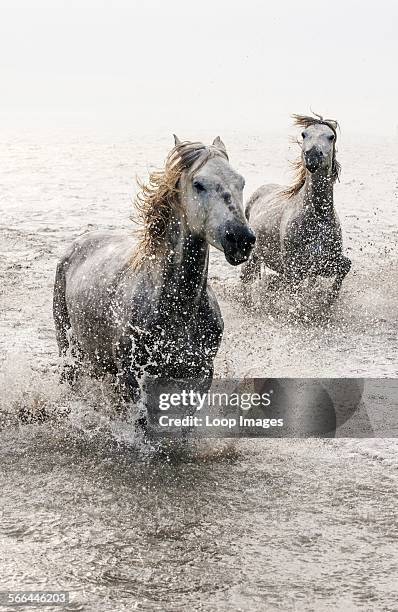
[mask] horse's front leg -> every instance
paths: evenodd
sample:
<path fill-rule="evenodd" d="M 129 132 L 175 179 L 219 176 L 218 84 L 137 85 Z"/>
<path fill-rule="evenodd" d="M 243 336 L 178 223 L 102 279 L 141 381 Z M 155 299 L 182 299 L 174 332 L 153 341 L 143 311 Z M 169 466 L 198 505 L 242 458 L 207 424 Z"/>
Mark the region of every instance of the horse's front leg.
<path fill-rule="evenodd" d="M 281 245 L 282 263 L 282 272 L 281 276 L 282 286 L 289 290 L 292 293 L 297 293 L 300 285 L 308 268 L 304 255 L 302 253 L 301 244 L 297 239 L 295 240 L 290 237 L 286 237 Z"/>
<path fill-rule="evenodd" d="M 337 267 L 337 273 L 334 281 L 332 287 L 332 296 L 337 297 L 341 288 L 343 280 L 351 269 L 351 260 L 343 255 Z"/>
<path fill-rule="evenodd" d="M 300 266 L 297 266 L 295 261 L 288 261 L 284 262 L 283 271 L 281 275 L 281 284 L 282 288 L 286 288 L 292 293 L 297 293 L 300 285 L 304 277 L 303 271 Z"/>
<path fill-rule="evenodd" d="M 253 252 L 247 262 L 243 264 L 242 268 L 241 277 L 240 275 L 241 281 L 245 284 L 251 284 L 256 278 L 261 279 L 261 259 L 257 253 Z"/>
<path fill-rule="evenodd" d="M 142 398 L 142 382 L 145 365 L 148 361 L 145 349 L 138 343 L 134 342 L 131 337 L 121 339 L 116 343 L 114 355 L 117 370 L 116 381 L 117 390 L 124 405 L 130 402 L 137 404 Z M 140 404 L 138 418 L 136 422 L 138 427 L 146 434 L 147 418 L 145 407 Z"/>

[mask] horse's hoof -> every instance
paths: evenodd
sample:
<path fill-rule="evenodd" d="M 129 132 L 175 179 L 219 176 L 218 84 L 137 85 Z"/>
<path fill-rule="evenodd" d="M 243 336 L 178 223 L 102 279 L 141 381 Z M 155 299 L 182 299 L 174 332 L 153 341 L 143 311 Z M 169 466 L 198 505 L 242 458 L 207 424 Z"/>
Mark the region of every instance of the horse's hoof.
<path fill-rule="evenodd" d="M 248 308 L 252 308 L 254 304 L 253 295 L 252 297 L 252 292 L 247 290 L 245 286 L 241 298 L 242 305 Z"/>
<path fill-rule="evenodd" d="M 66 383 L 72 385 L 70 386 L 74 386 L 77 382 L 78 378 L 78 369 L 74 366 L 64 366 L 61 371 L 60 376 L 60 383 L 62 384 Z"/>
<path fill-rule="evenodd" d="M 148 420 L 146 415 L 141 415 L 135 422 L 135 427 L 137 434 L 143 435 L 144 439 L 145 442 L 149 441 L 150 435 L 149 436 L 148 424 Z"/>
<path fill-rule="evenodd" d="M 334 289 L 332 288 L 328 293 L 326 297 L 326 305 L 329 307 L 331 307 L 336 301 L 339 295 L 339 289 Z"/>
<path fill-rule="evenodd" d="M 18 412 L 18 419 L 23 425 L 42 423 L 49 419 L 50 416 L 44 405 L 40 405 L 38 402 L 31 406 L 24 405 L 20 408 Z"/>

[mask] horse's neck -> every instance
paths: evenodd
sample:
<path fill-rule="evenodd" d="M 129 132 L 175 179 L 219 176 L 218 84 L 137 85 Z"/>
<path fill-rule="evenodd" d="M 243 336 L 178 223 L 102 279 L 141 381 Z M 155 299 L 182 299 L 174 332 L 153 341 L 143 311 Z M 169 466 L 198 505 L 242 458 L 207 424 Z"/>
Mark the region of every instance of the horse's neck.
<path fill-rule="evenodd" d="M 323 215 L 325 216 L 334 214 L 333 185 L 333 180 L 329 173 L 318 171 L 314 173 L 311 173 L 307 171 L 305 183 L 302 190 L 303 196 L 303 206 L 319 215 Z"/>
<path fill-rule="evenodd" d="M 175 314 L 184 319 L 189 318 L 196 313 L 207 286 L 209 247 L 205 240 L 191 233 L 186 226 L 185 220 L 181 217 L 171 220 L 165 238 L 165 252 L 162 264 L 162 276 L 163 286 L 161 292 L 161 308 L 167 312 Z"/>

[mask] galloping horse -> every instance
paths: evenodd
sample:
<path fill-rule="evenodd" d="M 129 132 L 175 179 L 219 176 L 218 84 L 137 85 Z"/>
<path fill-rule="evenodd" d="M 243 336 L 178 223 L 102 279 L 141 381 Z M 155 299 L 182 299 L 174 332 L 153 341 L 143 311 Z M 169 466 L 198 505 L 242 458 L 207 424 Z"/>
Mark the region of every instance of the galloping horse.
<path fill-rule="evenodd" d="M 296 288 L 302 279 L 307 278 L 312 281 L 318 276 L 328 277 L 335 276 L 332 288 L 332 297 L 336 297 L 351 266 L 351 261 L 343 255 L 342 234 L 338 217 L 334 207 L 333 194 L 333 186 L 339 176 L 340 166 L 336 159 L 337 121 L 324 119 L 320 116 L 310 116 L 294 115 L 295 124 L 303 128 L 301 145 L 302 153 L 296 164 L 297 175 L 295 183 L 290 187 L 284 189 L 274 184 L 268 184 L 261 187 L 251 196 L 246 207 L 246 216 L 257 236 L 256 246 L 249 260 L 243 268 L 242 279 L 245 283 L 251 283 L 256 277 L 260 277 L 262 264 L 279 274 L 283 282 L 291 288 Z"/>
<path fill-rule="evenodd" d="M 230 264 L 237 265 L 247 260 L 256 238 L 247 223 L 243 208 L 244 178 L 230 167 L 225 146 L 218 136 L 210 147 L 198 142 L 181 142 L 175 136 L 175 145 L 168 156 L 164 170 L 150 174 L 149 183 L 143 186 L 135 201 L 142 226 L 139 243 L 136 248 L 130 234 L 91 232 L 78 238 L 58 263 L 55 281 L 53 311 L 60 356 L 74 355 L 74 363 L 65 365 L 64 376 L 73 379 L 81 365 L 93 375 L 100 377 L 107 373 L 114 376 L 120 390 L 127 399 L 139 396 L 140 379 L 143 375 L 168 379 L 202 379 L 211 381 L 214 359 L 220 344 L 223 331 L 223 321 L 216 298 L 208 283 L 209 244 L 222 251 Z"/>

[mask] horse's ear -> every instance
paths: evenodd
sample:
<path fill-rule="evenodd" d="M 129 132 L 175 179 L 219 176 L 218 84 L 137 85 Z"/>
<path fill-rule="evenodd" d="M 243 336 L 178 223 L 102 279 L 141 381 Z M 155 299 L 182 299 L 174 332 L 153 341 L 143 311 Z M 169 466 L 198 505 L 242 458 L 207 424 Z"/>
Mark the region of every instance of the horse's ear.
<path fill-rule="evenodd" d="M 226 154 L 227 154 L 226 148 L 225 145 L 221 139 L 220 136 L 217 136 L 214 140 L 212 144 L 217 148 Z"/>
<path fill-rule="evenodd" d="M 174 145 L 176 146 L 181 144 L 181 142 L 177 135 L 175 134 L 173 134 L 174 140 Z"/>

